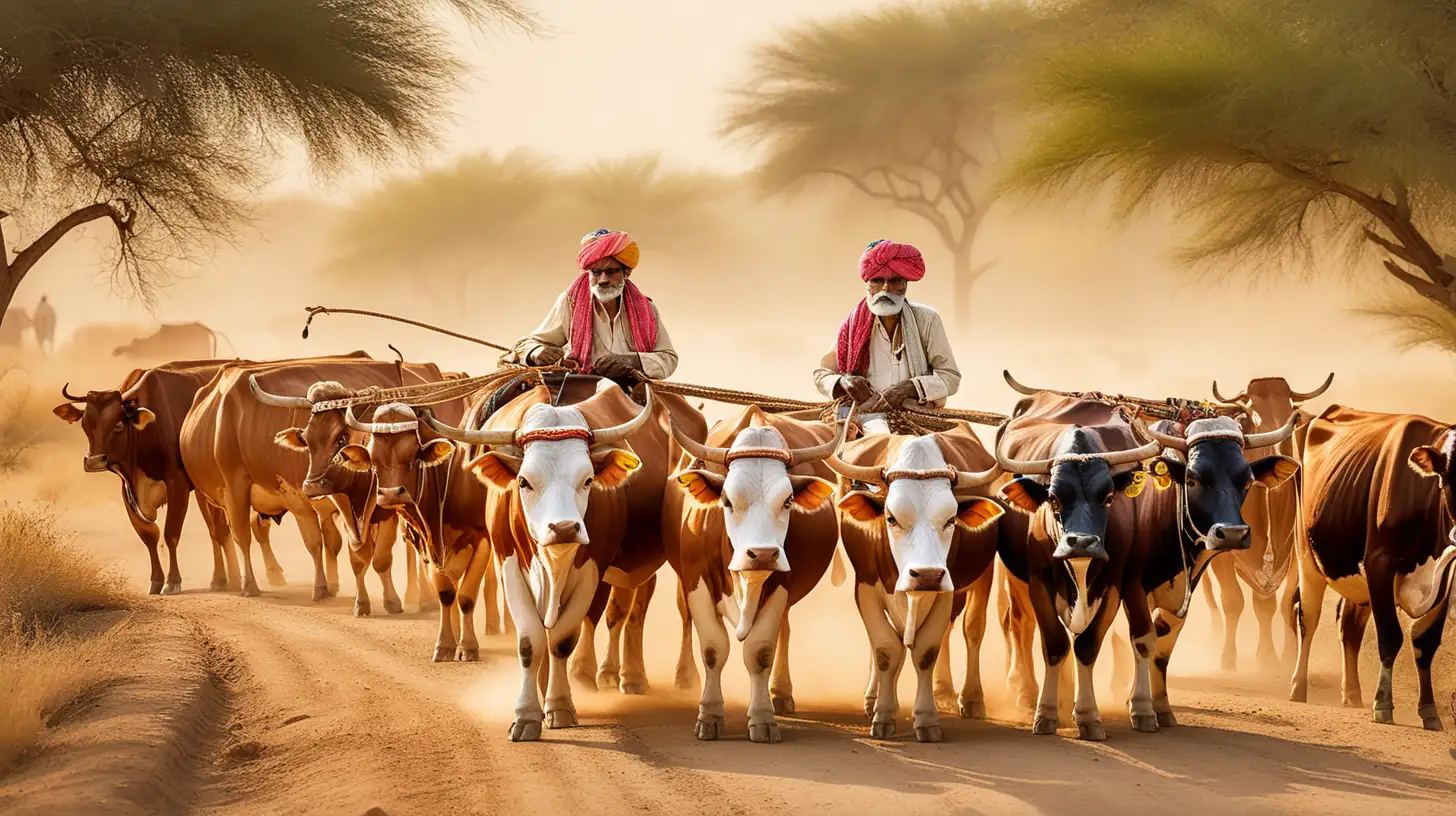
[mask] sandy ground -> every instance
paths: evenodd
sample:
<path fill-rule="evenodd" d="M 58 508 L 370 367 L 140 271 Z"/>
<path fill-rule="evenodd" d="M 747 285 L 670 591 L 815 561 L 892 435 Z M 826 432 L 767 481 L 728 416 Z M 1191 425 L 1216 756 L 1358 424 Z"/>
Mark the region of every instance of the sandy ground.
<path fill-rule="evenodd" d="M 128 679 L 93 696 L 56 726 L 40 756 L 0 783 L 0 811 L 15 813 L 462 813 L 863 812 L 892 803 L 928 813 L 1225 812 L 1248 807 L 1271 813 L 1456 813 L 1456 738 L 1418 728 L 1408 649 L 1398 674 L 1396 727 L 1374 725 L 1367 710 L 1340 709 L 1332 614 L 1325 616 L 1308 706 L 1288 703 L 1285 674 L 1220 674 L 1201 598 L 1174 660 L 1173 701 L 1182 726 L 1151 736 L 1132 732 L 1120 693 L 1108 689 L 1109 667 L 1101 667 L 1098 693 L 1110 740 L 1099 744 L 1078 742 L 1072 729 L 1037 738 L 1006 703 L 1002 644 L 993 623 L 982 659 L 993 720 L 944 719 L 944 743 L 917 745 L 904 707 L 899 738 L 871 741 L 860 706 L 867 644 L 847 589 L 824 584 L 792 615 L 796 716 L 781 718 L 783 743 L 759 746 L 746 740 L 744 671 L 736 651 L 725 674 L 730 734 L 715 744 L 693 739 L 696 698 L 670 690 L 679 621 L 669 593 L 660 589 L 648 619 L 648 670 L 654 689 L 644 697 L 577 690 L 581 727 L 547 732 L 539 744 L 511 744 L 505 734 L 521 676 L 509 637 L 484 637 L 481 664 L 429 663 L 436 625 L 433 613 L 352 618 L 352 578 L 345 572 L 342 597 L 316 604 L 309 599 L 307 557 L 289 521 L 273 537 L 291 585 L 251 600 L 207 591 L 211 562 L 199 520 L 193 518 L 182 543 L 184 596 L 146 599 L 135 613 Z M 118 564 L 144 593 L 146 556 L 126 525 L 108 477 L 57 476 L 66 486 L 64 519 L 87 547 Z M 1253 616 L 1245 614 L 1244 662 L 1253 662 Z M 957 678 L 962 674 L 964 648 L 953 648 Z M 1449 697 L 1453 677 L 1443 676 L 1438 687 Z M 1366 654 L 1367 698 L 1375 678 Z M 911 698 L 907 668 L 901 703 Z"/>

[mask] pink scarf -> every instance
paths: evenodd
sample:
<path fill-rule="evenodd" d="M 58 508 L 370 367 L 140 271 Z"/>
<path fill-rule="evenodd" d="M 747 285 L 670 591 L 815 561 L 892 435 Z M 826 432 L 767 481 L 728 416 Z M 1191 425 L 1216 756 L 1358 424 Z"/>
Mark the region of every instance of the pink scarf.
<path fill-rule="evenodd" d="M 841 374 L 863 376 L 867 373 L 869 360 L 868 350 L 875 318 L 869 308 L 866 300 L 861 300 L 857 306 L 843 322 L 838 333 L 836 352 L 837 366 Z"/>
<path fill-rule="evenodd" d="M 592 357 L 594 297 L 591 292 L 590 273 L 584 271 L 571 286 L 568 295 L 572 305 L 572 319 L 570 340 L 571 358 L 577 361 L 580 373 L 591 373 L 593 367 L 590 361 Z M 621 297 L 631 332 L 632 344 L 636 352 L 650 352 L 655 349 L 658 337 L 657 323 L 651 307 L 651 301 L 629 279 Z"/>

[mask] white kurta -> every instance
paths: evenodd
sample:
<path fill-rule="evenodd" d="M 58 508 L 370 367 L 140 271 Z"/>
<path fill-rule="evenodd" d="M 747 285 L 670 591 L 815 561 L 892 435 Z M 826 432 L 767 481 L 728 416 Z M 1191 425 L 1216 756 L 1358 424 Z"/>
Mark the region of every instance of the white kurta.
<path fill-rule="evenodd" d="M 882 320 L 876 318 L 869 346 L 869 364 L 866 377 L 874 389 L 881 391 L 907 379 L 914 383 L 918 400 L 907 400 L 907 404 L 917 401 L 937 407 L 944 406 L 946 399 L 957 392 L 961 378 L 942 320 L 932 307 L 906 301 L 904 311 L 912 310 L 918 336 L 911 336 L 908 342 L 919 342 L 928 371 L 914 371 L 901 329 L 907 321 L 901 320 L 892 339 L 886 331 Z M 836 349 L 832 346 L 814 373 L 817 388 L 826 398 L 833 399 L 843 395 L 845 375 L 838 370 Z"/>
<path fill-rule="evenodd" d="M 593 336 L 591 357 L 594 366 L 604 355 L 637 353 L 641 355 L 643 373 L 653 379 L 667 379 L 675 370 L 679 359 L 655 304 L 648 303 L 657 322 L 657 343 L 654 349 L 643 350 L 634 348 L 631 331 L 624 304 L 620 304 L 615 316 L 610 315 L 606 307 L 593 298 Z M 537 329 L 517 342 L 514 350 L 517 360 L 526 361 L 529 355 L 538 349 L 548 347 L 559 349 L 569 356 L 572 351 L 570 341 L 572 306 L 568 292 L 562 292 Z"/>

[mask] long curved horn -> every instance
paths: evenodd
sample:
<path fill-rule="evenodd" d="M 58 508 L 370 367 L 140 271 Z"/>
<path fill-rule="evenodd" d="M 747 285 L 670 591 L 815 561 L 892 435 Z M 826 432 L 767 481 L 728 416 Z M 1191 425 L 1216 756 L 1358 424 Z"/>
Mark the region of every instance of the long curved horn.
<path fill-rule="evenodd" d="M 791 459 L 788 465 L 791 468 L 797 465 L 812 462 L 822 461 L 835 453 L 847 438 L 854 416 L 856 406 L 852 405 L 849 413 L 838 434 L 828 442 L 813 447 L 790 450 Z"/>
<path fill-rule="evenodd" d="M 1292 435 L 1300 417 L 1299 412 L 1294 412 L 1282 427 L 1274 431 L 1245 435 L 1243 443 L 1245 449 L 1278 445 Z"/>
<path fill-rule="evenodd" d="M 1162 449 L 1162 445 L 1157 441 L 1153 441 L 1134 449 L 1112 452 L 1102 457 L 1110 468 L 1137 462 L 1157 456 Z"/>
<path fill-rule="evenodd" d="M 64 399 L 72 403 L 85 403 L 86 401 L 84 397 L 77 397 L 70 394 L 68 392 L 69 383 L 67 381 L 61 390 Z"/>
<path fill-rule="evenodd" d="M 1020 383 L 1010 374 L 1009 370 L 1003 369 L 1003 377 L 1010 387 L 1024 395 L 1033 396 L 1041 392 L 1041 390 L 1028 387 Z"/>
<path fill-rule="evenodd" d="M 1323 384 L 1313 391 L 1305 393 L 1299 392 L 1291 392 L 1291 400 L 1296 403 L 1306 401 L 1317 398 L 1324 393 L 1331 385 L 1335 376 L 1332 371 L 1327 377 Z"/>
<path fill-rule="evenodd" d="M 1009 458 L 1003 453 L 1001 442 L 1004 438 L 997 443 L 995 454 L 998 466 L 1003 470 L 1009 473 L 1031 475 L 1044 475 L 1049 474 L 1053 463 L 1051 458 L 1040 460 L 1017 460 Z"/>
<path fill-rule="evenodd" d="M 1150 428 L 1138 419 L 1133 419 L 1134 426 L 1146 436 L 1154 440 L 1163 447 L 1179 451 L 1186 454 L 1189 449 L 1189 444 L 1186 438 L 1175 435 L 1161 433 Z"/>
<path fill-rule="evenodd" d="M 978 472 L 961 471 L 957 470 L 955 478 L 952 483 L 952 488 L 958 490 L 983 486 L 995 480 L 1003 472 L 999 464 L 993 464 L 990 469 Z"/>
<path fill-rule="evenodd" d="M 683 449 L 695 458 L 705 462 L 724 466 L 729 448 L 710 447 L 697 442 L 684 434 L 675 423 L 670 423 L 670 430 L 673 437 Z"/>
<path fill-rule="evenodd" d="M 306 397 L 285 397 L 272 394 L 263 390 L 256 381 L 256 375 L 249 374 L 249 386 L 252 394 L 258 401 L 266 405 L 289 409 L 310 409 L 312 404 Z"/>
<path fill-rule="evenodd" d="M 346 423 L 351 429 L 364 433 L 372 435 L 382 433 L 388 433 L 388 424 L 382 424 L 371 422 L 362 422 L 355 418 L 354 411 L 352 407 L 344 411 Z"/>
<path fill-rule="evenodd" d="M 426 424 L 437 433 L 448 439 L 474 445 L 481 445 L 494 447 L 515 445 L 517 433 L 516 429 L 483 429 L 469 430 L 460 428 L 441 422 L 434 417 L 432 412 L 425 411 L 423 418 Z"/>
<path fill-rule="evenodd" d="M 837 474 L 850 480 L 868 484 L 885 484 L 884 470 L 879 467 L 862 466 L 848 463 L 839 458 L 836 450 L 824 459 L 827 466 Z"/>
<path fill-rule="evenodd" d="M 647 394 L 647 401 L 645 407 L 632 419 L 625 423 L 616 426 L 594 431 L 592 440 L 594 444 L 610 444 L 618 442 L 629 436 L 645 425 L 649 418 L 654 407 L 655 398 L 649 385 L 644 384 Z"/>
<path fill-rule="evenodd" d="M 1231 399 L 1225 398 L 1220 394 L 1216 380 L 1212 383 L 1212 393 L 1215 399 L 1222 403 L 1230 405 L 1242 405 L 1247 399 L 1247 392 L 1241 392 L 1235 397 Z"/>

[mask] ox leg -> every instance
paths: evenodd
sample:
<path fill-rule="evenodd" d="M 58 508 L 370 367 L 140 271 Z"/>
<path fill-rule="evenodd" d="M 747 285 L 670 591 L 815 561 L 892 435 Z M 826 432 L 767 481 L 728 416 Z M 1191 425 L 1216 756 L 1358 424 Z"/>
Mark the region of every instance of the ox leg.
<path fill-rule="evenodd" d="M 622 675 L 620 689 L 622 694 L 636 695 L 645 694 L 649 687 L 645 666 L 644 643 L 644 631 L 647 608 L 654 593 L 657 578 L 655 574 L 633 592 L 623 636 Z"/>
<path fill-rule="evenodd" d="M 420 610 L 422 567 L 419 556 L 406 526 L 400 528 L 405 541 L 404 552 L 405 556 L 406 584 L 404 599 L 405 611 L 413 614 Z"/>
<path fill-rule="evenodd" d="M 1411 634 L 1419 685 L 1419 696 L 1418 713 L 1426 730 L 1437 731 L 1443 730 L 1443 725 L 1435 703 L 1431 677 L 1431 667 L 1435 653 L 1440 645 L 1450 607 L 1449 602 L 1441 602 L 1425 616 L 1412 623 Z"/>
<path fill-rule="evenodd" d="M 891 739 L 896 731 L 895 717 L 898 712 L 897 684 L 900 672 L 903 667 L 906 650 L 902 640 L 888 619 L 883 596 L 879 590 L 869 584 L 855 584 L 856 603 L 870 639 L 878 684 L 871 721 L 871 737 L 878 739 Z M 940 632 L 936 630 L 934 636 L 939 642 Z"/>
<path fill-rule="evenodd" d="M 585 689 L 597 690 L 596 672 L 598 663 L 596 649 L 596 634 L 598 624 L 605 611 L 612 589 L 609 584 L 602 582 L 595 588 L 592 602 L 581 624 L 581 634 L 570 662 L 569 669 L 572 679 Z"/>
<path fill-rule="evenodd" d="M 913 711 L 913 725 L 918 742 L 940 742 L 943 735 L 935 696 L 933 675 L 943 644 L 947 644 L 955 598 L 953 593 L 942 593 L 937 596 L 919 629 L 910 648 L 912 661 L 917 675 L 917 690 Z"/>
<path fill-rule="evenodd" d="M 1054 735 L 1057 730 L 1061 698 L 1060 687 L 1064 684 L 1062 675 L 1066 659 L 1071 651 L 1071 640 L 1055 610 L 1049 588 L 1033 574 L 1033 580 L 1028 586 L 1028 598 L 1036 616 L 1037 626 L 1041 636 L 1043 656 L 1043 679 L 1040 698 L 1033 720 L 1033 733 L 1039 735 Z"/>
<path fill-rule="evenodd" d="M 787 587 L 779 587 L 762 604 L 753 625 L 743 643 L 742 656 L 749 675 L 750 693 L 747 713 L 750 740 L 756 743 L 776 743 L 782 741 L 770 690 L 770 675 L 775 663 L 775 647 L 780 638 L 786 616 L 788 593 Z"/>
<path fill-rule="evenodd" d="M 706 585 L 700 581 L 687 595 L 686 601 L 701 650 L 705 673 L 695 731 L 698 740 L 717 740 L 724 733 L 725 713 L 721 681 L 723 669 L 730 652 L 730 643 L 727 630 Z"/>
<path fill-rule="evenodd" d="M 1299 586 L 1294 598 L 1295 618 L 1298 625 L 1299 649 L 1295 667 L 1291 680 L 1290 700 L 1296 702 L 1307 702 L 1308 667 L 1314 637 L 1321 616 L 1323 599 L 1327 586 L 1325 578 L 1318 570 L 1306 545 L 1302 544 L 1296 548 L 1299 555 Z"/>
<path fill-rule="evenodd" d="M 188 510 L 189 490 L 184 483 L 174 480 L 168 487 L 167 513 L 163 536 L 169 555 L 169 569 L 162 590 L 162 595 L 175 595 L 181 593 L 181 579 L 177 552 L 177 548 Z"/>
<path fill-rule="evenodd" d="M 680 690 L 688 691 L 697 687 L 700 681 L 693 653 L 692 617 L 688 607 L 686 591 L 679 577 L 678 584 L 677 602 L 682 628 L 681 646 L 675 673 L 675 687 Z M 787 667 L 785 663 L 785 679 L 787 682 Z M 787 616 L 784 623 L 787 631 Z M 785 662 L 787 657 L 785 652 Z"/>
<path fill-rule="evenodd" d="M 1165 728 L 1178 726 L 1168 697 L 1167 679 L 1169 663 L 1178 638 L 1186 622 L 1165 609 L 1159 608 L 1153 613 L 1153 629 L 1156 639 L 1152 669 L 1150 675 L 1153 706 L 1159 728 Z"/>
<path fill-rule="evenodd" d="M 962 628 L 966 647 L 966 667 L 963 685 L 957 700 L 958 713 L 962 718 L 985 719 L 987 713 L 980 669 L 982 645 L 986 629 L 990 597 L 994 579 L 993 570 L 987 569 L 982 576 L 973 583 L 967 596 Z"/>
<path fill-rule="evenodd" d="M 481 603 L 484 608 L 484 633 L 488 636 L 499 635 L 503 633 L 501 615 L 499 609 L 500 584 L 499 579 L 499 570 L 496 566 L 493 551 L 486 550 L 488 557 L 484 564 L 483 580 L 481 594 Z"/>
<path fill-rule="evenodd" d="M 150 577 L 149 594 L 156 595 L 162 593 L 164 582 L 164 575 L 159 556 L 158 547 L 161 535 L 158 526 L 154 523 L 146 520 L 132 511 L 127 507 L 128 518 L 135 531 L 148 551 L 150 566 Z"/>
<path fill-rule="evenodd" d="M 1299 577 L 1297 567 L 1292 567 L 1288 569 L 1279 599 L 1279 607 L 1283 628 L 1283 647 L 1280 664 L 1285 671 L 1292 671 L 1296 661 L 1298 650 L 1298 629 L 1295 602 L 1299 588 Z"/>
<path fill-rule="evenodd" d="M 871 644 L 867 685 L 864 697 L 864 712 L 867 719 L 873 720 L 878 698 L 879 682 L 879 674 L 876 657 L 874 651 L 873 644 Z"/>
<path fill-rule="evenodd" d="M 299 531 L 304 543 L 314 562 L 315 572 L 313 598 L 315 602 L 327 599 L 332 596 L 325 568 L 323 553 L 324 530 L 319 515 L 315 512 L 302 512 L 294 514 Z"/>
<path fill-rule="evenodd" d="M 1203 594 L 1210 611 L 1209 619 L 1212 638 L 1214 642 L 1224 641 L 1224 620 L 1216 598 L 1217 587 L 1223 583 L 1223 577 L 1218 570 L 1226 564 L 1223 560 L 1215 559 L 1209 564 L 1207 572 L 1203 581 Z"/>
<path fill-rule="evenodd" d="M 1134 730 L 1146 733 L 1155 733 L 1159 731 L 1158 717 L 1153 704 L 1151 673 L 1151 664 L 1157 643 L 1157 638 L 1149 609 L 1148 596 L 1134 584 L 1124 599 L 1123 607 L 1132 646 L 1133 674 L 1128 702 L 1130 717 Z M 1121 655 L 1115 655 L 1121 664 Z"/>
<path fill-rule="evenodd" d="M 1342 704 L 1347 707 L 1363 708 L 1362 694 L 1358 672 L 1359 666 L 1359 655 L 1370 614 L 1369 605 L 1355 604 L 1340 596 L 1337 603 L 1337 613 L 1343 656 L 1342 685 Z"/>
<path fill-rule="evenodd" d="M 786 608 L 778 630 L 777 643 L 774 653 L 774 662 L 769 689 L 773 710 L 776 715 L 791 716 L 796 710 L 789 665 L 788 653 L 790 634 L 788 608 Z"/>
<path fill-rule="evenodd" d="M 393 583 L 392 572 L 394 558 L 393 552 L 398 536 L 399 521 L 397 516 L 391 516 L 373 527 L 374 541 L 374 556 L 372 560 L 372 566 L 381 583 L 386 612 L 390 614 L 403 614 L 404 605 Z"/>
<path fill-rule="evenodd" d="M 432 571 L 435 593 L 440 605 L 439 628 L 433 658 L 433 662 L 451 662 L 457 658 L 457 646 L 456 632 L 458 611 L 455 603 L 458 591 L 458 583 L 453 576 L 462 575 L 468 567 L 470 554 L 456 549 L 446 553 L 444 567 Z M 541 647 L 545 648 L 544 624 Z M 543 664 L 537 663 L 537 671 Z"/>
<path fill-rule="evenodd" d="M 339 557 L 343 548 L 343 539 L 337 516 L 331 514 L 326 517 L 321 515 L 319 520 L 328 597 L 336 597 L 341 589 L 339 570 Z"/>
<path fill-rule="evenodd" d="M 1133 650 L 1130 645 L 1131 637 L 1125 637 L 1121 627 L 1116 627 L 1114 621 L 1114 630 L 1110 634 L 1110 641 L 1112 649 L 1112 673 L 1110 685 L 1114 695 L 1124 689 L 1128 689 L 1135 682 L 1136 670 L 1136 659 Z"/>
<path fill-rule="evenodd" d="M 1393 693 L 1392 684 L 1394 663 L 1403 644 L 1405 634 L 1399 620 L 1394 594 L 1394 571 L 1382 563 L 1367 558 L 1366 566 L 1370 597 L 1370 609 L 1374 619 L 1381 670 L 1375 695 L 1372 714 L 1375 722 L 1393 725 Z"/>
<path fill-rule="evenodd" d="M 630 610 L 632 590 L 612 586 L 606 607 L 604 621 L 608 631 L 608 646 L 597 672 L 596 681 L 599 690 L 617 689 L 620 685 L 622 627 L 625 623 Z"/>
<path fill-rule="evenodd" d="M 349 550 L 349 561 L 356 583 L 356 595 L 354 605 L 354 615 L 359 618 L 371 615 L 372 608 L 366 581 L 368 569 L 371 563 L 378 554 L 379 529 L 377 526 L 368 539 L 359 539 L 352 541 Z M 327 529 L 330 523 L 326 522 L 323 529 Z"/>
<path fill-rule="evenodd" d="M 474 619 L 474 613 L 484 578 L 494 557 L 491 549 L 483 545 L 479 537 L 465 534 L 456 545 L 469 553 L 469 561 L 456 599 L 460 612 L 460 639 L 456 659 L 465 662 L 479 661 L 479 648 Z M 574 637 L 564 654 L 569 655 L 576 642 Z"/>
<path fill-rule="evenodd" d="M 243 574 L 243 579 L 240 594 L 245 597 L 256 597 L 261 594 L 256 580 L 251 557 L 251 529 L 250 508 L 248 502 L 251 488 L 248 483 L 230 485 L 225 491 L 227 505 L 226 512 L 229 529 L 235 543 L 241 555 Z"/>
<path fill-rule="evenodd" d="M 547 726 L 554 729 L 574 726 L 579 723 L 572 696 L 568 670 L 568 659 L 577 643 L 581 632 L 580 624 L 594 599 L 594 592 L 580 585 L 572 591 L 560 614 L 560 625 L 547 634 L 550 647 L 550 675 L 547 683 L 545 713 Z M 583 583 L 588 580 L 595 582 L 596 578 L 593 574 L 578 578 Z"/>
<path fill-rule="evenodd" d="M 933 694 L 939 709 L 946 713 L 953 713 L 957 711 L 956 695 L 949 657 L 950 651 L 951 625 L 962 612 L 965 601 L 965 595 L 957 594 L 951 610 L 951 617 L 943 634 L 942 640 L 936 650 L 937 656 L 933 674 Z"/>
<path fill-rule="evenodd" d="M 217 591 L 228 590 L 236 592 L 241 586 L 236 554 L 231 544 L 230 535 L 223 511 L 201 499 L 199 494 L 198 507 L 208 531 L 211 540 L 214 560 L 214 571 L 210 586 L 210 590 Z"/>
<path fill-rule="evenodd" d="M 1007 650 L 1007 684 L 1015 692 L 1017 708 L 1030 718 L 1037 708 L 1038 690 L 1034 665 L 1034 640 L 1037 622 L 1031 604 L 1026 584 L 1016 579 L 1007 572 L 1003 572 L 1004 578 L 1001 599 L 1001 626 Z"/>
<path fill-rule="evenodd" d="M 539 741 L 545 716 L 537 680 L 547 647 L 547 634 L 525 576 L 519 565 L 518 557 L 514 553 L 503 561 L 502 575 L 507 601 L 519 626 L 518 654 L 522 669 L 522 689 L 513 713 L 514 719 L 508 733 L 511 741 Z"/>
<path fill-rule="evenodd" d="M 1079 740 L 1106 741 L 1106 730 L 1100 718 L 1100 711 L 1095 697 L 1094 676 L 1095 663 L 1102 643 L 1116 616 L 1118 601 L 1114 593 L 1109 592 L 1089 628 L 1077 636 L 1074 642 L 1077 676 L 1077 693 L 1073 711 L 1079 734 Z"/>
<path fill-rule="evenodd" d="M 1280 660 L 1274 645 L 1273 624 L 1278 605 L 1277 592 L 1266 596 L 1251 590 L 1252 602 L 1259 630 L 1259 638 L 1256 656 L 1257 665 L 1262 671 L 1271 672 L 1278 670 Z"/>
<path fill-rule="evenodd" d="M 1237 670 L 1237 634 L 1240 620 L 1245 604 L 1243 587 L 1237 576 L 1231 557 L 1222 558 L 1214 557 L 1208 568 L 1217 576 L 1224 616 L 1224 636 L 1221 657 L 1221 667 L 1223 671 L 1232 672 Z"/>
<path fill-rule="evenodd" d="M 284 572 L 276 557 L 271 545 L 271 522 L 267 518 L 255 513 L 252 517 L 251 526 L 254 538 L 259 544 L 260 552 L 264 562 L 266 579 L 271 587 L 281 587 L 286 586 L 286 580 Z"/>

